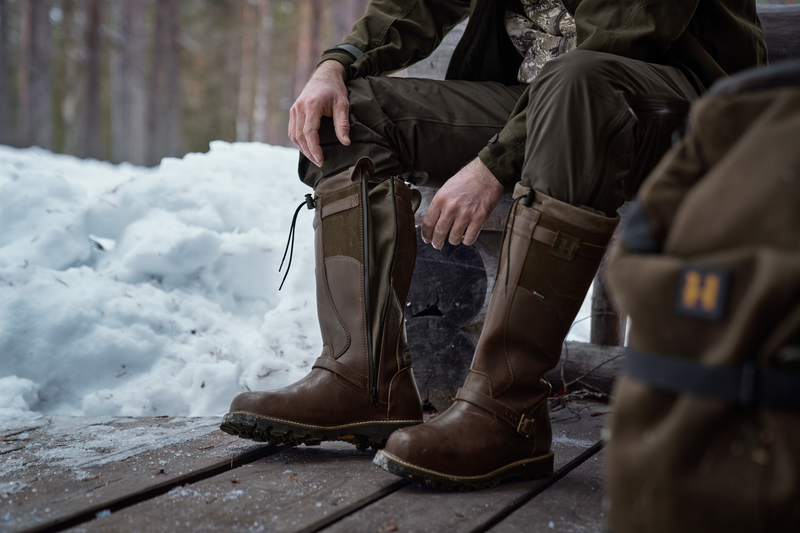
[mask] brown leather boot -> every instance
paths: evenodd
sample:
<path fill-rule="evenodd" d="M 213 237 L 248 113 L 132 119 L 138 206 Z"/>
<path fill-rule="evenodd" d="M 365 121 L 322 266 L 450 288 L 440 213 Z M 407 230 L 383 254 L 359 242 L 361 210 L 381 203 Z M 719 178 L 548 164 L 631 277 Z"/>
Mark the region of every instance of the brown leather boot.
<path fill-rule="evenodd" d="M 397 429 L 422 422 L 422 406 L 411 368 L 411 360 L 405 337 L 404 306 L 416 255 L 416 241 L 412 203 L 419 206 L 419 192 L 414 195 L 400 178 L 387 179 L 368 192 L 368 181 L 375 169 L 372 161 L 363 157 L 354 167 L 322 182 L 315 188 L 315 247 L 318 314 L 323 342 L 322 353 L 307 376 L 290 386 L 275 391 L 242 393 L 235 398 L 221 425 L 223 431 L 248 439 L 278 443 L 315 445 L 324 440 L 340 440 L 353 443 L 360 449 L 382 447 L 390 434 Z"/>
<path fill-rule="evenodd" d="M 481 337 L 466 381 L 448 410 L 428 423 L 395 432 L 374 459 L 375 464 L 395 474 L 433 486 L 458 489 L 480 489 L 497 485 L 502 479 L 513 477 L 528 479 L 549 475 L 553 470 L 552 434 L 547 403 L 551 387 L 543 375 L 557 364 L 563 341 L 579 309 L 618 221 L 577 208 L 517 185 L 514 204 L 507 223 L 498 273 Z"/>

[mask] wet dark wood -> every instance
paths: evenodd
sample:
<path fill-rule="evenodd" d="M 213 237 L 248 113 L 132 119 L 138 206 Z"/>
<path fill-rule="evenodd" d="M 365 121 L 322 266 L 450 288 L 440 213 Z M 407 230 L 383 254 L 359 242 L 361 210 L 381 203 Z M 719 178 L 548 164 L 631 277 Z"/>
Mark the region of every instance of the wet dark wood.
<path fill-rule="evenodd" d="M 433 489 L 417 484 L 412 484 L 382 499 L 379 504 L 367 507 L 347 517 L 324 531 L 348 533 L 355 531 L 428 531 L 432 532 L 473 531 L 490 522 L 500 512 L 513 502 L 540 486 L 549 482 L 548 478 L 526 482 L 506 482 L 495 488 L 476 492 L 458 492 Z M 554 435 L 553 448 L 555 452 L 556 470 L 560 469 L 600 439 L 601 427 L 606 415 L 597 413 L 607 413 L 607 406 L 600 404 L 583 404 L 573 403 L 552 413 Z"/>
<path fill-rule="evenodd" d="M 318 447 L 281 448 L 244 441 L 213 431 L 220 419 L 135 419 L 105 418 L 41 420 L 16 430 L 2 430 L 0 484 L 4 491 L 0 503 L 0 530 L 5 531 L 269 531 L 301 532 L 353 530 L 382 531 L 394 524 L 400 532 L 420 528 L 443 531 L 495 525 L 532 497 L 538 498 L 570 470 L 591 454 L 609 410 L 607 405 L 589 402 L 552 400 L 552 413 L 557 473 L 552 477 L 531 482 L 508 482 L 490 491 L 463 493 L 428 489 L 394 476 L 372 465 L 373 451 L 359 451 L 347 443 L 326 443 Z M 70 529 L 64 519 L 82 511 L 84 518 Z M 241 459 L 260 452 L 261 459 Z M 158 487 L 167 488 L 159 493 L 151 490 Z M 126 506 L 114 506 L 122 500 Z"/>
<path fill-rule="evenodd" d="M 282 532 L 315 531 L 317 523 L 324 523 L 330 516 L 371 501 L 398 482 L 398 478 L 372 465 L 373 451 L 359 451 L 347 443 L 324 443 L 318 447 L 295 447 L 220 476 L 174 490 L 164 495 L 92 522 L 74 530 L 90 532 L 100 531 L 135 532 L 259 531 Z"/>
<path fill-rule="evenodd" d="M 582 533 L 603 533 L 607 531 L 605 525 L 606 520 L 602 501 L 604 494 L 603 486 L 604 470 L 604 455 L 602 451 L 596 454 L 545 491 L 517 510 L 490 530 L 491 533 L 518 533 L 554 531 L 578 531 Z"/>
<path fill-rule="evenodd" d="M 23 427 L 0 430 L 5 439 L 0 446 L 0 531 L 10 532 L 51 530 L 83 515 L 93 515 L 132 498 L 148 497 L 161 489 L 168 490 L 193 478 L 235 466 L 249 455 L 263 456 L 269 450 L 218 431 L 219 417 L 210 417 L 199 419 L 177 418 L 127 418 L 109 417 L 77 418 L 59 417 L 35 420 Z"/>

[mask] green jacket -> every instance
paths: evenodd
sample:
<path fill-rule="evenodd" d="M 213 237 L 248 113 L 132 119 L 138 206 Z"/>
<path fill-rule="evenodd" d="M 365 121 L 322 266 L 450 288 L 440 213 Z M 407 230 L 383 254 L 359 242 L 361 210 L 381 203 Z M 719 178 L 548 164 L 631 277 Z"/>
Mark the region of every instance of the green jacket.
<path fill-rule="evenodd" d="M 654 63 L 671 64 L 692 72 L 706 88 L 717 79 L 744 69 L 767 64 L 766 41 L 752 0 L 564 0 L 567 8 L 575 16 L 578 33 L 578 49 L 606 52 Z M 325 51 L 321 60 L 335 59 L 345 66 L 349 79 L 366 76 L 385 75 L 402 69 L 429 56 L 451 29 L 469 16 L 467 27 L 453 54 L 446 75 L 447 79 L 500 82 L 506 84 L 516 84 L 517 71 L 522 60 L 505 32 L 503 17 L 507 3 L 502 0 L 371 0 L 364 17 L 357 22 L 339 46 Z M 502 184 L 508 186 L 519 180 L 524 157 L 528 95 L 525 90 L 490 152 L 487 146 L 478 155 Z"/>

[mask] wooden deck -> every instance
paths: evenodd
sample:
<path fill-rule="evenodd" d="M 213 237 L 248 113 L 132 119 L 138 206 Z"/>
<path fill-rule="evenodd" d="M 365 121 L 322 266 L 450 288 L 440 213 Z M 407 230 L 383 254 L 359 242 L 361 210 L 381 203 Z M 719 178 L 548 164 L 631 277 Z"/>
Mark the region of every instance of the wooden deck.
<path fill-rule="evenodd" d="M 557 473 L 548 478 L 529 482 L 509 481 L 494 489 L 477 492 L 457 492 L 432 489 L 398 478 L 372 465 L 373 451 L 359 451 L 346 443 L 325 443 L 319 447 L 258 445 L 218 431 L 219 418 L 124 418 L 114 417 L 80 418 L 55 417 L 32 420 L 19 428 L 0 428 L 0 532 L 68 531 L 175 532 L 213 531 L 292 532 L 426 532 L 603 531 L 601 430 L 610 409 L 605 404 L 576 400 L 561 404 L 551 398 Z"/>

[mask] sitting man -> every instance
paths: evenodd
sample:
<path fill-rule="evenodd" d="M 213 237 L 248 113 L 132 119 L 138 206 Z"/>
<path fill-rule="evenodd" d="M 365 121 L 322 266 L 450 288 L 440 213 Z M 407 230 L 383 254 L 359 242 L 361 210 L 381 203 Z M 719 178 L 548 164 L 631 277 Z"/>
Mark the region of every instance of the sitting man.
<path fill-rule="evenodd" d="M 682 127 L 691 103 L 718 77 L 767 62 L 765 40 L 752 0 L 563 0 L 374 0 L 340 45 L 328 50 L 292 110 L 289 135 L 301 151 L 300 179 L 315 190 L 306 203 L 315 210 L 317 296 L 323 349 L 311 372 L 296 384 L 274 391 L 237 395 L 221 426 L 227 432 L 260 441 L 315 444 L 327 439 L 381 448 L 374 462 L 391 472 L 435 486 L 466 489 L 490 487 L 511 476 L 529 479 L 553 472 L 552 433 L 546 400 L 552 388 L 543 375 L 557 364 L 564 338 L 584 298 L 618 220 L 616 210 L 636 189 L 671 143 L 673 133 Z M 445 243 L 471 245 L 505 189 L 513 189 L 515 199 L 506 224 L 499 269 L 484 326 L 466 382 L 447 411 L 425 425 L 405 337 L 403 312 L 416 252 L 414 216 L 420 195 L 404 183 L 441 187 L 426 212 L 421 234 L 437 250 Z M 445 81 L 384 77 L 428 56 L 450 29 L 469 16 L 469 22 L 450 63 Z"/>

